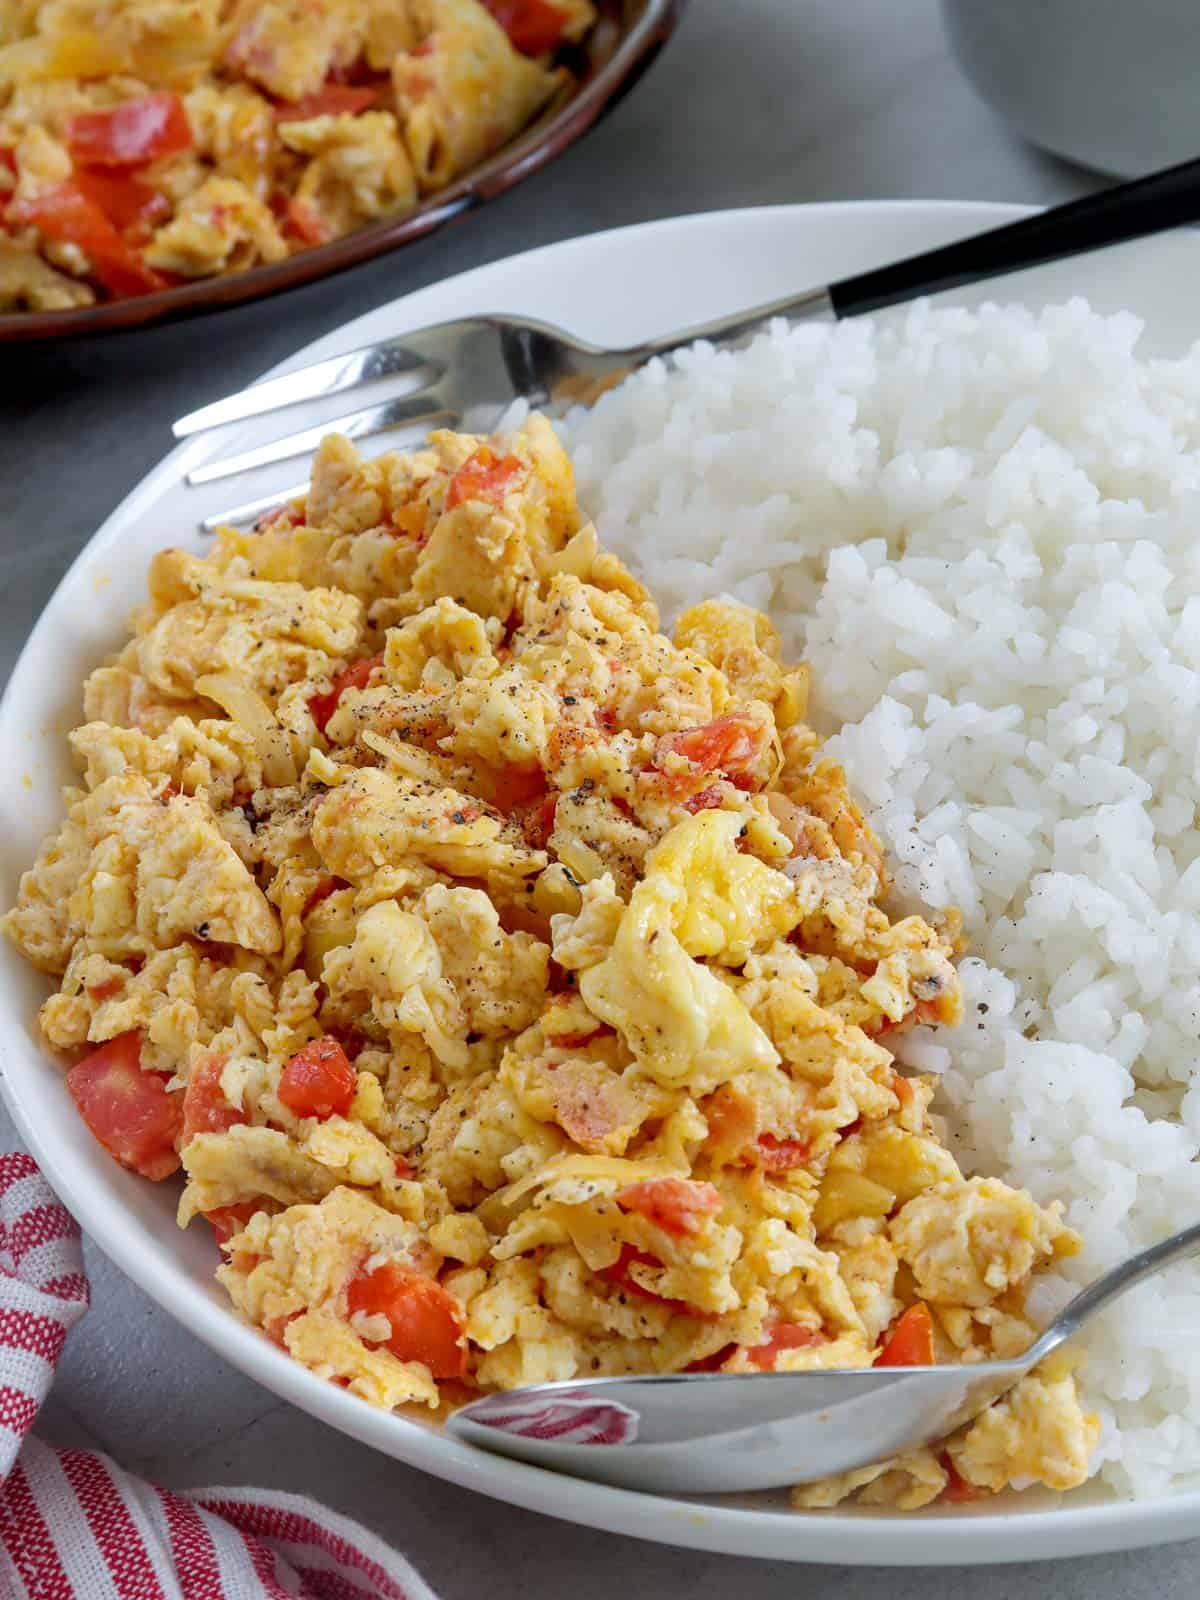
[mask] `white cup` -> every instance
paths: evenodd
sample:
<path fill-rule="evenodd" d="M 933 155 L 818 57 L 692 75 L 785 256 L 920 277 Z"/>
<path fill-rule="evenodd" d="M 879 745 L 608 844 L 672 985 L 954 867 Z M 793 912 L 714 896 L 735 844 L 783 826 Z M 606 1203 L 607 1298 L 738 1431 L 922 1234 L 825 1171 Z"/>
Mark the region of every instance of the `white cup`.
<path fill-rule="evenodd" d="M 1200 0 L 942 0 L 945 21 L 958 61 L 982 97 L 1028 139 L 1054 153 L 1108 173 L 1131 177 L 1200 156 Z"/>

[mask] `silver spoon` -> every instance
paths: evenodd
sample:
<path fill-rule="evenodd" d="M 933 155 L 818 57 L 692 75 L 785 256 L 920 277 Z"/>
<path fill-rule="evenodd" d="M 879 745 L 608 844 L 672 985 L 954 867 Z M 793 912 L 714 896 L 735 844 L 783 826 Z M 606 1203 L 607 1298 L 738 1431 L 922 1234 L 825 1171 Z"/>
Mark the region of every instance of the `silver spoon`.
<path fill-rule="evenodd" d="M 684 1374 L 568 1380 L 489 1395 L 454 1413 L 446 1424 L 451 1432 L 485 1450 L 637 1491 L 702 1494 L 748 1491 L 808 1482 L 883 1460 L 941 1438 L 981 1412 L 1098 1313 L 1133 1286 L 1200 1249 L 1200 1224 L 1196 1224 L 1127 1260 L 1078 1294 L 1021 1357 L 963 1366 L 823 1370 L 769 1374 Z"/>

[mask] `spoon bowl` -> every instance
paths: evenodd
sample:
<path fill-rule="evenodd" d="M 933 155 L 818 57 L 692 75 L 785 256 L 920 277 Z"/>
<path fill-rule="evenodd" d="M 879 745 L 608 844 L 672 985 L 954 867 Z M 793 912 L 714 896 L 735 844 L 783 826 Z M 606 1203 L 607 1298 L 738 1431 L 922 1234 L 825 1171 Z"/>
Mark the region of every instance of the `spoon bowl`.
<path fill-rule="evenodd" d="M 1138 1283 L 1200 1249 L 1200 1224 L 1195 1224 L 1128 1260 L 1079 1293 L 1021 1356 L 1009 1360 L 969 1364 L 766 1373 L 692 1373 L 570 1380 L 488 1395 L 457 1411 L 446 1424 L 451 1432 L 480 1448 L 580 1477 L 648 1492 L 704 1494 L 751 1491 L 809 1482 L 885 1460 L 944 1437 L 982 1412 L 1111 1302 Z"/>

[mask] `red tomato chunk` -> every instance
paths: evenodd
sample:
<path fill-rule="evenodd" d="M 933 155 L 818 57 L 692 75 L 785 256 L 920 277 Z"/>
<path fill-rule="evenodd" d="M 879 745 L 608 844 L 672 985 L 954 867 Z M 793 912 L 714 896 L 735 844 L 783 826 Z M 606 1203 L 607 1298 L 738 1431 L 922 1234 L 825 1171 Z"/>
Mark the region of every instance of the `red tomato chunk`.
<path fill-rule="evenodd" d="M 74 181 L 85 197 L 100 210 L 119 232 L 126 234 L 133 230 L 148 231 L 170 214 L 171 206 L 167 197 L 131 175 L 118 171 L 84 169 L 77 172 Z"/>
<path fill-rule="evenodd" d="M 337 708 L 343 693 L 349 689 L 361 689 L 366 687 L 372 671 L 382 663 L 382 655 L 359 659 L 341 670 L 333 677 L 329 692 L 312 696 L 307 703 L 320 732 L 324 733 L 327 725 Z"/>
<path fill-rule="evenodd" d="M 447 491 L 444 509 L 449 510 L 468 500 L 478 500 L 497 505 L 501 503 L 513 480 L 523 470 L 521 461 L 513 455 L 498 457 L 488 446 L 482 446 L 467 459 L 454 475 Z"/>
<path fill-rule="evenodd" d="M 356 1072 L 339 1042 L 329 1034 L 306 1045 L 287 1062 L 280 1079 L 278 1094 L 280 1101 L 298 1117 L 313 1116 L 323 1121 L 335 1114 L 343 1116 L 349 1111 L 356 1087 Z"/>
<path fill-rule="evenodd" d="M 933 1318 L 926 1303 L 918 1301 L 899 1316 L 874 1366 L 929 1366 L 935 1363 Z"/>
<path fill-rule="evenodd" d="M 709 1373 L 719 1371 L 737 1350 L 737 1345 L 731 1343 L 722 1347 L 707 1357 L 700 1358 L 688 1364 L 683 1370 L 689 1373 Z"/>
<path fill-rule="evenodd" d="M 733 712 L 702 725 L 665 736 L 659 740 L 655 759 L 657 763 L 666 752 L 680 755 L 705 772 L 721 770 L 739 787 L 747 786 L 749 770 L 763 753 L 768 736 L 766 729 L 742 715 Z"/>
<path fill-rule="evenodd" d="M 558 799 L 558 793 L 549 793 L 535 806 L 523 809 L 518 815 L 518 819 L 529 843 L 536 849 L 546 849 L 554 829 Z"/>
<path fill-rule="evenodd" d="M 163 91 L 125 101 L 107 110 L 83 112 L 70 117 L 67 127 L 67 141 L 72 155 L 79 164 L 123 167 L 141 165 L 190 148 L 193 142 L 191 128 L 183 104 L 178 95 Z"/>
<path fill-rule="evenodd" d="M 774 1370 L 777 1357 L 783 1351 L 807 1347 L 825 1342 L 824 1334 L 808 1325 L 783 1322 L 778 1322 L 769 1330 L 766 1342 L 759 1346 L 746 1350 L 747 1359 L 755 1366 L 767 1371 Z"/>
<path fill-rule="evenodd" d="M 202 1214 L 211 1225 L 216 1242 L 223 1246 L 231 1237 L 241 1232 L 255 1212 L 260 1208 L 258 1202 L 251 1200 L 216 1208 Z"/>
<path fill-rule="evenodd" d="M 93 275 L 114 296 L 136 295 L 164 288 L 167 281 L 145 265 L 135 249 L 117 230 L 101 208 L 73 181 L 64 181 L 32 197 L 11 202 L 6 215 L 9 223 L 17 226 L 32 225 L 46 238 L 77 246 L 88 259 Z"/>
<path fill-rule="evenodd" d="M 89 1130 L 120 1164 L 156 1182 L 177 1171 L 179 1160 L 175 1144 L 183 1120 L 179 1095 L 167 1092 L 165 1077 L 140 1069 L 141 1032 L 134 1030 L 115 1036 L 76 1064 L 67 1075 L 67 1086 Z"/>
<path fill-rule="evenodd" d="M 537 55 L 555 50 L 562 41 L 567 19 L 566 14 L 548 0 L 482 0 L 495 19 L 506 31 L 513 46 L 524 54 Z"/>
<path fill-rule="evenodd" d="M 496 772 L 493 783 L 493 805 L 507 814 L 529 805 L 540 803 L 547 793 L 545 774 L 540 766 L 524 767 L 514 765 Z"/>
<path fill-rule="evenodd" d="M 357 114 L 375 104 L 379 92 L 374 88 L 327 82 L 319 91 L 292 102 L 285 102 L 276 109 L 275 118 L 277 123 L 302 120 L 310 120 L 323 115 Z"/>
<path fill-rule="evenodd" d="M 295 197 L 289 197 L 284 200 L 282 213 L 286 231 L 295 236 L 303 245 L 316 246 L 329 242 L 334 236 L 333 227 L 312 204 Z"/>
<path fill-rule="evenodd" d="M 394 1263 L 387 1263 L 369 1272 L 359 1272 L 350 1282 L 347 1289 L 348 1311 L 354 1313 L 382 1314 L 390 1324 L 391 1334 L 383 1343 L 400 1361 L 424 1363 L 435 1379 L 464 1378 L 466 1371 L 467 1355 L 457 1301 L 433 1279 Z"/>
<path fill-rule="evenodd" d="M 676 1312 L 697 1317 L 702 1320 L 710 1320 L 710 1314 L 702 1312 L 682 1301 L 657 1294 L 640 1283 L 631 1274 L 630 1267 L 635 1263 L 661 1269 L 663 1263 L 652 1255 L 628 1244 L 622 1244 L 618 1259 L 608 1267 L 599 1270 L 596 1275 L 605 1280 L 616 1284 L 623 1290 L 667 1307 Z"/>
<path fill-rule="evenodd" d="M 221 1087 L 220 1079 L 225 1063 L 220 1056 L 210 1055 L 199 1060 L 193 1070 L 183 1097 L 182 1132 L 181 1147 L 198 1133 L 223 1132 L 248 1120 L 241 1108 L 230 1104 Z"/>
<path fill-rule="evenodd" d="M 956 1467 L 948 1451 L 943 1451 L 938 1459 L 947 1473 L 949 1481 L 939 1497 L 939 1502 L 950 1503 L 969 1503 L 980 1499 L 983 1492 L 963 1478 Z"/>
<path fill-rule="evenodd" d="M 614 1197 L 622 1209 L 639 1213 L 666 1231 L 680 1237 L 692 1236 L 699 1231 L 706 1216 L 715 1214 L 721 1210 L 724 1202 L 720 1193 L 712 1184 L 673 1177 L 648 1179 L 623 1189 Z"/>
<path fill-rule="evenodd" d="M 757 1140 L 757 1163 L 766 1172 L 786 1172 L 801 1166 L 807 1161 L 811 1150 L 811 1142 L 794 1139 L 780 1139 L 769 1133 L 762 1133 Z"/>

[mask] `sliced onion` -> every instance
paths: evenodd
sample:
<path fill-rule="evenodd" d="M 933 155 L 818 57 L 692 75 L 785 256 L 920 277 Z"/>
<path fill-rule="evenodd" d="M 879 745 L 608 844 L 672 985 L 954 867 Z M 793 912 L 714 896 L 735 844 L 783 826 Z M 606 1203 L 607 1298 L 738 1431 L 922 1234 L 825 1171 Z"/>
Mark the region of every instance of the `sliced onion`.
<path fill-rule="evenodd" d="M 295 785 L 298 774 L 289 739 L 266 701 L 244 674 L 230 670 L 204 676 L 196 681 L 196 691 L 220 706 L 232 720 L 246 729 L 253 739 L 261 762 L 264 780 L 271 787 Z"/>

